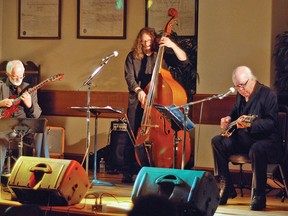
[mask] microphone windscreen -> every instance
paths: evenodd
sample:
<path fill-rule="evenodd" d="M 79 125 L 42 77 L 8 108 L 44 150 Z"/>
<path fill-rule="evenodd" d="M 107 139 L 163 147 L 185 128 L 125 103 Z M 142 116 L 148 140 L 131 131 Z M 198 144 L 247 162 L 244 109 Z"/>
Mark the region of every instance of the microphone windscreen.
<path fill-rule="evenodd" d="M 118 52 L 116 51 L 112 52 L 114 53 L 115 57 L 118 56 Z"/>

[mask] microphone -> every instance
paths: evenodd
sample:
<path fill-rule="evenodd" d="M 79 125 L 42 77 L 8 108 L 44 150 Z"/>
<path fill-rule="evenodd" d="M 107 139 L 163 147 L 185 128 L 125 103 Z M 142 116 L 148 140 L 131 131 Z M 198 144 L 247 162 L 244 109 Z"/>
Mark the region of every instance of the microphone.
<path fill-rule="evenodd" d="M 234 87 L 230 87 L 229 89 L 230 90 L 226 92 L 226 93 L 218 95 L 218 98 L 221 99 L 222 99 L 230 94 L 235 92 L 235 88 Z"/>
<path fill-rule="evenodd" d="M 116 51 L 114 51 L 114 52 L 102 59 L 102 61 L 106 61 L 113 57 L 117 57 L 118 56 L 118 52 Z"/>

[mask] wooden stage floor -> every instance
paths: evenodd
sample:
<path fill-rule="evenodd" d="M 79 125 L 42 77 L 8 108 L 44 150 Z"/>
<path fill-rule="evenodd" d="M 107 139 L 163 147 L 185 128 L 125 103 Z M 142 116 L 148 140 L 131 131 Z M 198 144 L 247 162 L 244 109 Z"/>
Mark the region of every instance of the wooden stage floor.
<path fill-rule="evenodd" d="M 97 174 L 97 180 L 112 183 L 115 185 L 113 186 L 93 185 L 87 193 L 88 197 L 82 200 L 79 204 L 70 206 L 63 206 L 61 207 L 57 206 L 47 207 L 43 206 L 41 207 L 45 215 L 49 216 L 50 215 L 60 216 L 65 215 L 74 216 L 78 215 L 121 216 L 125 216 L 132 207 L 131 194 L 133 187 L 133 183 L 129 184 L 125 184 L 121 183 L 121 174 Z M 229 215 L 240 216 L 272 216 L 288 215 L 288 198 L 282 203 L 280 198 L 276 196 L 278 192 L 276 189 L 267 195 L 267 208 L 262 211 L 253 211 L 249 210 L 250 194 L 250 190 L 244 190 L 244 197 L 241 197 L 239 191 L 238 197 L 232 200 L 228 200 L 228 204 L 224 206 L 218 206 L 215 216 L 225 216 Z M 0 199 L 0 216 L 8 206 L 21 205 L 19 202 L 9 200 L 9 194 L 2 191 Z M 95 205 L 95 197 L 102 196 L 102 201 L 106 206 L 103 211 L 93 210 L 91 206 Z"/>

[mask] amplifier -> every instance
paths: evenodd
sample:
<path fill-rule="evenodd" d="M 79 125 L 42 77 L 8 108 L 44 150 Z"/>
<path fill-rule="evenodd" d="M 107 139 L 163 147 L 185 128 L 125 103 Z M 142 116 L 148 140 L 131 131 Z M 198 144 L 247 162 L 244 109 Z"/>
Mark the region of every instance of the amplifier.
<path fill-rule="evenodd" d="M 47 126 L 48 133 L 47 138 L 48 145 L 50 157 L 53 158 L 63 158 L 64 156 L 65 135 L 65 130 L 63 127 L 51 126 Z"/>
<path fill-rule="evenodd" d="M 125 163 L 134 163 L 133 159 L 134 153 L 133 155 L 134 148 L 133 144 L 131 140 L 131 135 L 129 132 L 129 127 L 127 121 L 117 120 L 116 121 L 112 121 L 111 124 L 110 129 L 111 127 L 110 140 L 109 144 L 110 150 L 109 155 L 107 159 L 107 169 L 121 171 L 125 165 Z M 130 152 L 132 152 L 132 156 L 131 154 Z"/>
<path fill-rule="evenodd" d="M 127 131 L 127 123 L 124 123 L 120 121 L 113 121 L 111 125 L 112 126 L 111 129 L 113 131 Z"/>

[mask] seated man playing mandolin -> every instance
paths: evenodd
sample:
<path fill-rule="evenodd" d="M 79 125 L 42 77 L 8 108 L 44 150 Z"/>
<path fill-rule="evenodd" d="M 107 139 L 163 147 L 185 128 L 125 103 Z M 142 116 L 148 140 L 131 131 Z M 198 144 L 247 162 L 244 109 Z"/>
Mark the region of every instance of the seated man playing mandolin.
<path fill-rule="evenodd" d="M 249 68 L 245 66 L 240 66 L 233 71 L 232 80 L 237 91 L 236 102 L 231 112 L 228 116 L 221 118 L 220 126 L 223 131 L 221 135 L 215 136 L 212 140 L 212 144 L 215 167 L 215 175 L 219 177 L 224 184 L 220 191 L 220 205 L 226 205 L 228 198 L 235 198 L 237 194 L 233 186 L 228 167 L 229 161 L 228 159 L 230 155 L 239 153 L 249 154 L 252 165 L 253 180 L 254 178 L 250 207 L 251 210 L 260 210 L 266 208 L 266 196 L 267 164 L 278 162 L 281 155 L 281 149 L 280 134 L 278 128 L 278 109 L 277 96 L 271 89 L 264 85 L 259 83 Z"/>
<path fill-rule="evenodd" d="M 0 80 L 0 115 L 1 113 L 0 124 L 1 122 L 1 118 L 5 118 L 9 117 L 16 118 L 39 118 L 42 111 L 38 103 L 37 93 L 36 91 L 30 94 L 27 91 L 29 84 L 25 82 L 23 82 L 25 69 L 21 61 L 18 60 L 8 61 L 6 68 L 6 73 L 7 77 L 6 80 Z M 7 134 L 7 132 L 0 132 L 0 174 L 4 173 L 3 172 L 5 159 L 8 145 L 10 140 L 14 138 L 15 134 L 11 133 Z M 41 149 L 42 147 L 44 157 L 49 157 L 48 147 L 46 142 L 42 137 L 47 137 L 42 134 L 34 134 L 34 143 L 36 147 L 37 156 L 41 156 Z M 15 98 L 20 98 L 21 103 L 15 103 Z M 42 144 L 42 139 L 43 141 L 43 147 Z"/>

